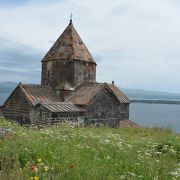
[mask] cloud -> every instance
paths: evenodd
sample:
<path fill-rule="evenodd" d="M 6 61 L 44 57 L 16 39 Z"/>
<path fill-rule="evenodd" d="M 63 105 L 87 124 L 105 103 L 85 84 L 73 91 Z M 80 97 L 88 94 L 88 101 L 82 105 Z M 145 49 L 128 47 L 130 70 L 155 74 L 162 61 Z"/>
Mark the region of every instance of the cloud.
<path fill-rule="evenodd" d="M 10 8 L 14 6 L 24 5 L 25 4 L 29 2 L 30 1 L 32 0 L 12 0 L 14 1 L 1 0 L 0 2 L 1 8 L 2 6 L 8 8 L 6 7 L 10 7 Z"/>
<path fill-rule="evenodd" d="M 27 82 L 40 82 L 40 61 L 42 58 L 43 54 L 41 51 L 26 45 L 6 39 L 1 38 L 0 36 L 0 73 L 1 71 L 0 81 L 11 81 L 20 82 L 18 81 Z"/>
<path fill-rule="evenodd" d="M 29 61 L 36 59 L 39 64 L 33 63 L 29 65 L 24 64 L 22 69 L 17 57 L 27 55 L 25 50 L 21 51 L 19 46 L 19 55 L 16 50 L 16 61 L 11 60 L 14 51 L 6 52 L 9 55 L 3 65 L 4 70 L 11 64 L 12 71 L 17 71 L 22 74 L 24 69 L 28 71 L 29 66 L 34 66 L 30 69 L 36 69 L 40 68 L 40 61 L 43 55 L 38 55 L 37 48 L 42 52 L 47 52 L 52 45 L 67 25 L 69 20 L 69 16 L 71 12 L 74 14 L 73 19 L 74 24 L 77 30 L 93 56 L 97 61 L 97 80 L 102 82 L 115 80 L 116 84 L 123 87 L 134 88 L 139 88 L 164 91 L 169 91 L 180 92 L 180 60 L 180 40 L 180 2 L 177 0 L 125 0 L 118 1 L 98 0 L 85 1 L 81 0 L 44 1 L 32 0 L 22 5 L 19 4 L 10 8 L 4 6 L 0 8 L 1 23 L 0 36 L 19 42 L 33 48 L 28 51 Z M 31 81 L 37 81 L 36 74 L 31 76 Z M 5 47 L 3 51 L 5 53 Z"/>

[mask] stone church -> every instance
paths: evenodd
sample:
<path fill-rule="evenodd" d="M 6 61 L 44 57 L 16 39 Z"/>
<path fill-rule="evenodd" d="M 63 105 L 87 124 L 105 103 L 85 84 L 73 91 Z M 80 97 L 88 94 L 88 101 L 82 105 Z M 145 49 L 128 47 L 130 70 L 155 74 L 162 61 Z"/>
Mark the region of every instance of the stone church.
<path fill-rule="evenodd" d="M 2 108 L 3 116 L 7 119 L 14 120 L 22 124 L 44 125 L 49 124 L 60 123 L 65 121 L 76 122 L 86 125 L 94 124 L 96 125 L 103 124 L 111 127 L 126 126 L 136 126 L 136 124 L 129 120 L 129 104 L 130 102 L 126 95 L 122 93 L 114 83 L 110 84 L 106 83 L 100 83 L 96 81 L 96 63 L 74 27 L 71 19 L 69 24 L 42 60 L 42 70 L 41 85 L 31 84 L 19 84 L 5 102 Z"/>

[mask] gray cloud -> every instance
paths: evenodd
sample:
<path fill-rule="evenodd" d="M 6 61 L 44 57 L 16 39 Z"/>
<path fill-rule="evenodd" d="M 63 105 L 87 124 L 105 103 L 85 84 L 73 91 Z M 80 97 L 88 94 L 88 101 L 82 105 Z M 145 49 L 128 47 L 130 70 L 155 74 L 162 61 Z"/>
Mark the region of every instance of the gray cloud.
<path fill-rule="evenodd" d="M 40 60 L 42 59 L 43 53 L 39 50 L 36 49 L 17 42 L 14 42 L 10 40 L 4 39 L 1 36 L 0 41 L 0 70 L 1 74 L 0 77 L 0 81 L 12 81 L 19 82 L 17 81 L 28 82 L 39 82 L 40 80 Z"/>
<path fill-rule="evenodd" d="M 12 66 L 10 70 L 14 72 L 22 73 L 26 72 L 30 73 L 34 72 L 35 75 L 27 76 L 25 80 L 36 81 L 39 77 L 36 73 L 40 73 L 40 61 L 42 57 L 36 48 L 44 52 L 47 52 L 50 47 L 67 25 L 69 20 L 69 15 L 71 12 L 74 14 L 73 21 L 76 28 L 86 45 L 97 61 L 97 80 L 102 82 L 115 80 L 116 84 L 122 87 L 178 92 L 180 91 L 180 53 L 180 20 L 180 2 L 176 0 L 123 0 L 119 1 L 97 0 L 86 1 L 82 0 L 54 1 L 42 1 L 34 0 L 25 5 L 9 9 L 7 8 L 1 8 L 0 15 L 1 16 L 0 23 L 1 24 L 0 35 L 18 42 L 21 42 L 35 48 L 27 48 L 23 49 L 22 45 L 16 47 L 16 45 L 8 45 L 8 48 L 3 48 L 2 41 L 0 45 L 0 66 L 4 71 L 9 70 L 9 64 Z M 3 60 L 2 56 L 6 56 L 6 60 Z M 18 59 L 23 59 L 23 61 L 18 61 Z"/>

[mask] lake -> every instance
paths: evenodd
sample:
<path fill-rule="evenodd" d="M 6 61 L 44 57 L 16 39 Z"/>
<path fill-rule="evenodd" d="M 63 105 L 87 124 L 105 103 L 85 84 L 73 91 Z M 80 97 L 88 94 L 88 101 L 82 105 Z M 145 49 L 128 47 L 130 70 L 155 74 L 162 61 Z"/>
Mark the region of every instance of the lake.
<path fill-rule="evenodd" d="M 166 104 L 153 104 L 137 103 L 134 103 L 130 104 L 130 119 L 135 121 L 138 124 L 145 127 L 160 127 L 169 128 L 174 131 L 180 133 L 180 105 Z"/>

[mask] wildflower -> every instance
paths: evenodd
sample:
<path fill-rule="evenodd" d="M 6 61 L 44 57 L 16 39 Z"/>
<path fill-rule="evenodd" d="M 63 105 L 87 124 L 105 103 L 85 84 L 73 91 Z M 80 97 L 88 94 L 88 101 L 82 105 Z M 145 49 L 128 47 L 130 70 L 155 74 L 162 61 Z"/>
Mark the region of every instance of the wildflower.
<path fill-rule="evenodd" d="M 53 152 L 51 151 L 48 153 L 53 154 Z"/>
<path fill-rule="evenodd" d="M 128 172 L 126 173 L 132 176 L 136 176 L 136 174 L 131 172 Z"/>
<path fill-rule="evenodd" d="M 159 155 L 162 153 L 157 151 L 156 154 Z"/>
<path fill-rule="evenodd" d="M 130 148 L 134 147 L 130 144 L 128 144 L 126 145 Z"/>
<path fill-rule="evenodd" d="M 107 156 L 107 159 L 110 159 L 110 156 Z"/>
<path fill-rule="evenodd" d="M 3 137 L 4 140 L 8 140 L 10 137 L 11 136 L 7 133 L 9 132 L 4 132 Z"/>
<path fill-rule="evenodd" d="M 121 174 L 120 179 L 125 179 L 126 178 L 123 174 L 122 176 Z"/>
<path fill-rule="evenodd" d="M 39 158 L 38 161 L 38 163 L 41 163 L 42 161 L 43 160 Z"/>
<path fill-rule="evenodd" d="M 176 168 L 178 169 L 174 169 L 176 170 L 170 173 L 170 174 L 176 178 L 179 178 L 180 176 L 180 168 Z"/>
<path fill-rule="evenodd" d="M 39 178 L 36 176 L 34 176 L 34 180 L 38 180 Z"/>
<path fill-rule="evenodd" d="M 37 172 L 38 172 L 38 170 L 37 166 L 33 166 L 31 167 L 32 171 Z"/>
<path fill-rule="evenodd" d="M 36 176 L 29 178 L 32 180 L 36 180 L 40 179 Z"/>
<path fill-rule="evenodd" d="M 49 167 L 48 166 L 44 166 L 44 170 L 47 171 L 49 170 Z"/>
<path fill-rule="evenodd" d="M 42 159 L 38 159 L 37 162 L 38 162 L 37 165 L 40 166 L 45 165 L 42 161 Z"/>
<path fill-rule="evenodd" d="M 74 168 L 75 164 L 74 166 L 74 163 L 70 163 L 69 167 L 72 168 Z"/>
<path fill-rule="evenodd" d="M 174 154 L 178 153 L 171 147 L 169 150 L 170 153 Z"/>

